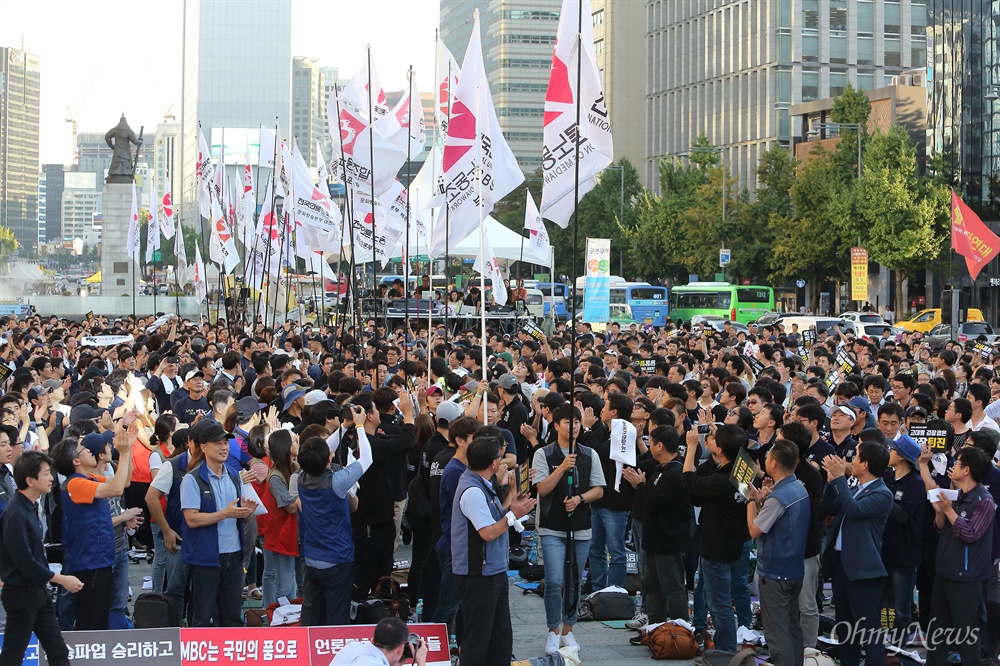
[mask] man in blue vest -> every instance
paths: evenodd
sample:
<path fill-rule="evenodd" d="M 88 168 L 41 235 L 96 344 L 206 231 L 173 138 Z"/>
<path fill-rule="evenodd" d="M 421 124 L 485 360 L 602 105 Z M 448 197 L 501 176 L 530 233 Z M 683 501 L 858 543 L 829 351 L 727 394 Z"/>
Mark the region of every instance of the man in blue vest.
<path fill-rule="evenodd" d="M 469 468 L 460 477 L 452 510 L 451 533 L 452 573 L 461 598 L 461 609 L 464 626 L 459 658 L 462 663 L 492 666 L 507 666 L 510 662 L 513 640 L 508 593 L 507 570 L 509 554 L 508 529 L 524 530 L 518 520 L 532 510 L 536 501 L 526 494 L 513 499 L 507 513 L 490 480 L 498 473 L 502 459 L 501 443 L 495 436 L 474 437 L 468 449 Z"/>
<path fill-rule="evenodd" d="M 354 542 L 351 526 L 351 503 L 347 494 L 372 464 L 372 449 L 364 429 L 366 414 L 361 406 L 351 406 L 358 443 L 358 460 L 343 468 L 333 466 L 334 454 L 323 437 L 312 437 L 304 441 L 297 456 L 301 471 L 298 482 L 300 506 L 298 526 L 301 552 L 305 565 L 301 625 L 316 626 L 349 624 L 353 582 Z"/>
<path fill-rule="evenodd" d="M 112 568 L 115 558 L 115 536 L 108 498 L 120 497 L 129 483 L 131 472 L 131 447 L 136 438 L 137 424 L 126 430 L 119 426 L 113 436 L 120 462 L 114 477 L 109 479 L 98 474 L 98 459 L 108 446 L 107 434 L 90 433 L 78 443 L 76 439 L 65 439 L 52 449 L 55 470 L 68 478 L 62 489 L 64 571 L 82 581 L 84 588 L 74 595 L 75 630 L 108 630 L 112 587 Z"/>
<path fill-rule="evenodd" d="M 243 548 L 243 520 L 251 516 L 258 505 L 251 500 L 241 500 L 242 486 L 240 479 L 224 466 L 229 454 L 229 434 L 215 421 L 195 430 L 194 436 L 204 455 L 204 461 L 185 476 L 180 487 L 181 507 L 184 519 L 182 525 L 182 560 L 189 565 L 193 588 L 190 627 L 242 626 Z"/>
<path fill-rule="evenodd" d="M 766 454 L 765 465 L 767 476 L 762 490 L 754 489 L 752 500 L 747 506 L 747 522 L 750 536 L 758 542 L 757 565 L 758 586 L 761 598 L 761 608 L 771 659 L 776 663 L 802 666 L 804 647 L 798 600 L 805 571 L 805 547 L 810 524 L 811 512 L 808 494 L 804 486 L 795 476 L 799 455 L 797 446 L 786 440 L 777 440 Z"/>

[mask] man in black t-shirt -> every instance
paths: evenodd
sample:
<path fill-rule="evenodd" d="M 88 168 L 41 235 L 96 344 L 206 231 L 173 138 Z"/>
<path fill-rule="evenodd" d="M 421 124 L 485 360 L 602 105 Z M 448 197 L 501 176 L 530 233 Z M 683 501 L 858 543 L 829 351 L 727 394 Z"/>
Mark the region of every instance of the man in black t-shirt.
<path fill-rule="evenodd" d="M 522 400 L 520 395 L 521 391 L 520 384 L 514 375 L 508 373 L 501 376 L 498 382 L 498 393 L 500 397 L 502 411 L 496 425 L 502 429 L 509 432 L 513 435 L 518 463 L 522 463 L 527 460 L 531 451 L 531 446 L 527 439 L 521 432 L 521 426 L 528 422 L 528 409 Z"/>
<path fill-rule="evenodd" d="M 174 404 L 174 412 L 179 421 L 191 425 L 199 415 L 206 415 L 212 412 L 205 395 L 204 373 L 199 370 L 195 369 L 187 372 L 184 378 L 185 388 L 188 394 L 179 398 Z"/>

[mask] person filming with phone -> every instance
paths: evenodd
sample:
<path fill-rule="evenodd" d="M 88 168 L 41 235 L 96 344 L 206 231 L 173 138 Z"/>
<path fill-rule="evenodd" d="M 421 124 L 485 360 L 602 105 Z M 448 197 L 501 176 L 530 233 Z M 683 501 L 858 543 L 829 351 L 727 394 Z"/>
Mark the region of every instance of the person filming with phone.
<path fill-rule="evenodd" d="M 371 642 L 363 641 L 356 641 L 349 643 L 339 651 L 329 666 L 425 666 L 428 649 L 426 641 L 418 635 L 410 633 L 405 622 L 395 617 L 388 617 L 381 620 L 375 627 Z"/>

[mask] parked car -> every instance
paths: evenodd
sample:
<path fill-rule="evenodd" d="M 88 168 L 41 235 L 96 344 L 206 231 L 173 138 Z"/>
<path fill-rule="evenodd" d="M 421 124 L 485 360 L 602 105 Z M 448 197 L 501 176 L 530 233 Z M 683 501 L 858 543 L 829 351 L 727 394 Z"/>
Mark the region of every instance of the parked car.
<path fill-rule="evenodd" d="M 987 343 L 994 344 L 998 337 L 990 325 L 982 321 L 968 321 L 959 325 L 957 335 L 957 341 L 962 344 L 975 341 L 981 335 L 986 337 Z M 922 340 L 934 349 L 942 349 L 952 338 L 952 327 L 945 324 L 939 324 L 924 336 Z"/>
<path fill-rule="evenodd" d="M 856 332 L 856 328 L 853 323 L 842 319 L 831 317 L 803 316 L 795 315 L 783 317 L 779 323 L 784 326 L 785 333 L 791 333 L 793 324 L 797 324 L 799 333 L 810 328 L 814 328 L 818 332 L 824 329 L 828 333 L 833 333 L 838 331 L 842 333 L 851 332 Z"/>
<path fill-rule="evenodd" d="M 854 322 L 857 324 L 887 324 L 882 317 L 876 313 L 872 312 L 847 311 L 840 314 L 840 318 Z"/>
<path fill-rule="evenodd" d="M 928 333 L 936 326 L 942 323 L 942 312 L 941 308 L 923 309 L 908 320 L 900 321 L 894 327 L 902 332 L 915 332 Z M 969 308 L 967 315 L 967 321 L 985 321 L 983 314 L 979 309 Z"/>
<path fill-rule="evenodd" d="M 713 317 L 703 316 L 700 322 L 695 322 L 696 317 L 692 319 L 692 325 L 700 324 L 704 327 L 710 327 L 718 333 L 724 332 L 725 323 L 729 323 L 736 332 L 750 333 L 748 327 L 741 322 L 718 318 Z"/>

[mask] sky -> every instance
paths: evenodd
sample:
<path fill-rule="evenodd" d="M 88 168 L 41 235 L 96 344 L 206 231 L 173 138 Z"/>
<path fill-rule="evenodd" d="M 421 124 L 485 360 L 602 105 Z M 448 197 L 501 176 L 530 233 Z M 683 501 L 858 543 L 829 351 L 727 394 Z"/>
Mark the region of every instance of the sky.
<path fill-rule="evenodd" d="M 180 120 L 183 0 L 31 0 L 27 2 L 5 2 L 0 27 L 0 45 L 21 48 L 40 57 L 41 80 L 40 163 L 72 163 L 72 130 L 67 118 L 75 113 L 79 132 L 107 132 L 124 113 L 135 132 L 143 125 L 148 139 L 169 112 Z M 439 17 L 439 0 L 292 0 L 292 56 L 316 57 L 321 65 L 340 67 L 340 77 L 350 78 L 363 65 L 365 46 L 370 45 L 383 88 L 387 91 L 404 89 L 406 68 L 414 66 L 420 91 L 427 92 L 433 87 L 434 39 Z M 249 9 L 255 0 L 243 0 Z"/>

